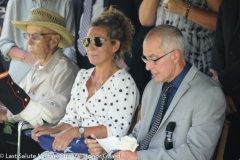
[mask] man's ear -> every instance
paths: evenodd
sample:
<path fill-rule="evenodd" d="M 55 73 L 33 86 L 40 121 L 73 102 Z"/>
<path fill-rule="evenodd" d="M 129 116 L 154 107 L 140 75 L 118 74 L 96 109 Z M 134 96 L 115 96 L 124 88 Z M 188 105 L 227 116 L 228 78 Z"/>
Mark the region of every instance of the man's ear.
<path fill-rule="evenodd" d="M 56 34 L 57 35 L 53 35 L 51 41 L 51 45 L 53 48 L 57 46 L 58 46 L 59 43 L 61 38 L 60 35 Z"/>
<path fill-rule="evenodd" d="M 172 56 L 175 64 L 176 63 L 180 60 L 180 59 L 182 55 L 181 54 L 180 50 L 175 50 L 172 52 Z"/>
<path fill-rule="evenodd" d="M 120 41 L 118 40 L 117 39 L 113 45 L 113 53 L 117 52 L 119 50 L 120 46 Z"/>

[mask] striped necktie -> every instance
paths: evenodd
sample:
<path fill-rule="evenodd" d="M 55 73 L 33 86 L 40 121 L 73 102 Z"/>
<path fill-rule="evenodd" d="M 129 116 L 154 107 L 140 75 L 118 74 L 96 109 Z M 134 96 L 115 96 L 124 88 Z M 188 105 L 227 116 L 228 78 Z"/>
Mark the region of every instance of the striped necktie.
<path fill-rule="evenodd" d="M 85 0 L 85 4 L 84 11 L 82 17 L 82 21 L 81 19 L 79 34 L 78 45 L 78 49 L 80 53 L 84 56 L 86 55 L 86 52 L 85 48 L 82 43 L 81 40 L 87 36 L 87 34 L 89 27 L 91 19 L 92 8 L 92 4 L 93 0 Z"/>
<path fill-rule="evenodd" d="M 157 115 L 156 119 L 154 121 L 152 126 L 150 130 L 144 139 L 139 148 L 139 150 L 145 150 L 147 149 L 152 138 L 155 134 L 158 129 L 158 127 L 159 127 L 162 120 L 164 108 L 165 108 L 167 101 L 167 94 L 170 88 L 172 88 L 174 85 L 171 83 L 165 83 L 163 90 L 161 94 L 162 100 L 161 98 L 160 108 Z"/>

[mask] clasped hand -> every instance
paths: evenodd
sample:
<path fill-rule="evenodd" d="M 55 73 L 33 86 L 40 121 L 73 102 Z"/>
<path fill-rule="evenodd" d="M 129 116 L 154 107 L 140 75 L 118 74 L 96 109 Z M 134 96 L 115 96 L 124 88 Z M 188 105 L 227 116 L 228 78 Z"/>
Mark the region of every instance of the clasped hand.
<path fill-rule="evenodd" d="M 52 146 L 52 147 L 54 151 L 64 151 L 74 138 L 75 138 L 73 134 L 74 131 L 72 127 L 66 129 L 60 132 L 57 132 L 53 129 L 55 128 L 49 128 L 42 126 L 40 126 L 36 128 L 32 131 L 32 139 L 38 142 L 38 137 L 39 137 L 43 135 L 49 135 L 55 138 L 54 139 Z"/>
<path fill-rule="evenodd" d="M 180 0 L 169 0 L 168 3 L 164 4 L 163 2 L 164 7 L 165 5 L 164 9 L 169 12 L 176 14 L 178 14 L 184 16 L 185 16 L 187 8 L 187 5 L 184 1 Z"/>
<path fill-rule="evenodd" d="M 93 139 L 87 139 L 86 137 L 85 142 L 86 146 L 87 145 L 89 153 L 92 155 L 97 155 L 97 156 L 106 154 L 106 151 L 101 147 L 99 143 L 95 140 L 96 138 L 97 137 L 93 134 L 91 134 L 91 137 L 95 139 Z M 115 160 L 137 160 L 138 158 L 137 152 L 125 151 L 121 151 L 119 152 L 118 152 L 113 155 L 114 159 Z"/>

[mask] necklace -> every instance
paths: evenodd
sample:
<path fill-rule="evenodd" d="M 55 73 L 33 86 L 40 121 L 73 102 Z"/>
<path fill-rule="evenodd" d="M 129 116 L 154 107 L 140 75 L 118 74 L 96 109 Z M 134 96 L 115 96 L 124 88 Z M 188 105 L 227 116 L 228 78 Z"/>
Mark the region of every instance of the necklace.
<path fill-rule="evenodd" d="M 94 93 L 96 93 L 98 89 L 102 86 L 111 75 L 112 73 L 112 68 L 107 76 L 106 76 L 101 80 L 99 84 L 97 84 L 96 77 L 94 73 L 93 76 L 94 80 L 94 84 L 95 90 L 94 88 Z"/>

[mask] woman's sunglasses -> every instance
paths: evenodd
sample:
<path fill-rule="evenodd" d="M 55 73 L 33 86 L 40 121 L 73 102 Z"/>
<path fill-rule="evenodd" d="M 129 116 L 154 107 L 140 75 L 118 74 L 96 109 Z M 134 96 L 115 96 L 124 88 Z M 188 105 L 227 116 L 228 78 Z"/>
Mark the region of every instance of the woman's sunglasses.
<path fill-rule="evenodd" d="M 86 37 L 87 38 L 83 38 L 82 41 L 84 47 L 87 47 L 91 44 L 89 43 L 93 43 L 95 46 L 100 47 L 103 45 L 106 40 L 106 39 L 99 37 L 90 38 Z"/>

